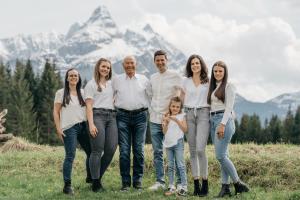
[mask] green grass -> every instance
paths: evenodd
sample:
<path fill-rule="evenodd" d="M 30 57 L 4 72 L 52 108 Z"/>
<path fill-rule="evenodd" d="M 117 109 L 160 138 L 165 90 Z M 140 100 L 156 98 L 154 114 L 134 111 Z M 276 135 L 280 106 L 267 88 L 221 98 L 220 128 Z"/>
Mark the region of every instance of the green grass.
<path fill-rule="evenodd" d="M 145 189 L 140 192 L 133 189 L 125 193 L 119 191 L 121 184 L 118 163 L 118 150 L 111 165 L 106 173 L 103 180 L 103 184 L 106 190 L 104 193 L 92 193 L 89 185 L 85 183 L 84 156 L 83 151 L 78 151 L 75 159 L 72 176 L 72 182 L 75 192 L 75 196 L 71 197 L 67 196 L 62 193 L 63 182 L 62 177 L 62 164 L 64 157 L 64 151 L 62 147 L 55 147 L 51 148 L 46 146 L 41 150 L 15 151 L 9 151 L 5 153 L 0 153 L 0 199 L 20 199 L 24 200 L 29 199 L 199 199 L 190 195 L 184 198 L 172 196 L 167 198 L 163 195 L 163 191 L 151 192 Z M 231 145 L 230 151 L 232 159 L 236 166 L 239 174 L 242 179 L 249 184 L 251 188 L 251 192 L 233 197 L 235 199 L 289 199 L 291 200 L 300 199 L 300 149 L 298 146 L 279 144 L 281 145 L 268 145 L 260 146 L 253 144 L 247 144 L 243 145 Z M 208 145 L 209 169 L 209 178 L 210 192 L 208 197 L 203 199 L 214 199 L 214 196 L 218 193 L 220 185 L 219 172 L 219 166 L 215 159 L 213 146 Z M 145 174 L 142 185 L 146 188 L 154 183 L 155 177 L 152 165 L 152 155 L 151 146 L 146 146 L 146 153 Z M 192 194 L 193 188 L 189 160 L 188 151 L 186 151 L 186 156 L 189 179 L 189 193 Z"/>

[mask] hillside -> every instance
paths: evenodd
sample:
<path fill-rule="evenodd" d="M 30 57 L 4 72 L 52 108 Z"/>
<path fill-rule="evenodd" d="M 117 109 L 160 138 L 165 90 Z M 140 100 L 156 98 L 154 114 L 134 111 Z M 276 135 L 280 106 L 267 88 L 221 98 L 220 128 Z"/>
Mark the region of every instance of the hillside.
<path fill-rule="evenodd" d="M 0 174 L 1 178 L 0 187 L 0 199 L 70 199 L 61 192 L 63 183 L 62 179 L 61 168 L 64 155 L 64 151 L 62 147 L 53 147 L 30 144 L 19 139 L 16 139 L 9 144 L 0 148 Z M 230 149 L 232 159 L 235 164 L 242 179 L 249 184 L 252 189 L 250 193 L 238 196 L 238 199 L 300 199 L 300 147 L 298 146 L 280 144 L 276 145 L 266 145 L 260 146 L 253 144 L 245 144 L 243 145 L 231 145 Z M 96 194 L 91 192 L 89 186 L 84 182 L 85 178 L 84 169 L 84 156 L 81 151 L 77 151 L 77 156 L 74 163 L 73 174 L 73 186 L 76 193 L 74 198 L 79 199 L 164 199 L 162 191 L 153 193 L 144 189 L 141 193 L 133 190 L 127 193 L 118 192 L 121 187 L 118 164 L 118 150 L 111 166 L 104 177 L 103 184 L 106 190 L 105 192 Z M 219 190 L 219 167 L 213 155 L 214 150 L 212 146 L 208 146 L 209 168 L 209 179 L 210 191 L 208 199 L 213 199 Z M 146 188 L 152 184 L 154 180 L 152 164 L 152 154 L 150 146 L 146 146 L 146 158 L 145 175 L 143 186 Z M 188 169 L 189 180 L 189 192 L 192 194 L 191 173 Z M 189 158 L 186 147 L 186 152 L 187 168 L 190 169 L 189 162 Z M 191 195 L 187 199 L 193 199 Z M 20 145 L 13 145 L 16 143 Z"/>

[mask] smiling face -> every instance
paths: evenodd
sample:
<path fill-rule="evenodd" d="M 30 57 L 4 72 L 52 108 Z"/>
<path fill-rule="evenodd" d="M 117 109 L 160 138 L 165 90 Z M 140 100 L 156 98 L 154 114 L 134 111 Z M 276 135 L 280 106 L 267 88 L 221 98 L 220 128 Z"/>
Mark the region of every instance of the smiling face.
<path fill-rule="evenodd" d="M 218 66 L 214 66 L 213 70 L 214 78 L 215 78 L 217 82 L 221 82 L 223 80 L 225 73 L 225 71 L 223 67 Z"/>
<path fill-rule="evenodd" d="M 74 69 L 70 71 L 69 70 L 67 80 L 70 86 L 76 86 L 79 80 L 79 74 L 77 70 Z"/>
<path fill-rule="evenodd" d="M 176 114 L 180 113 L 181 107 L 181 102 L 173 101 L 172 101 L 170 105 L 170 109 L 169 107 L 171 114 L 172 115 L 178 115 Z"/>
<path fill-rule="evenodd" d="M 154 62 L 160 73 L 161 73 L 165 72 L 167 68 L 166 63 L 167 65 L 167 60 L 165 55 L 158 55 L 156 56 L 155 57 Z"/>
<path fill-rule="evenodd" d="M 105 61 L 101 62 L 98 68 L 100 76 L 104 78 L 108 77 L 111 69 L 111 64 L 109 62 Z"/>
<path fill-rule="evenodd" d="M 191 69 L 193 73 L 200 73 L 201 71 L 201 64 L 199 59 L 197 58 L 195 58 L 191 60 Z"/>
<path fill-rule="evenodd" d="M 125 58 L 123 62 L 123 67 L 125 71 L 126 74 L 131 77 L 134 76 L 136 68 L 136 61 L 134 57 L 130 56 L 129 56 Z"/>

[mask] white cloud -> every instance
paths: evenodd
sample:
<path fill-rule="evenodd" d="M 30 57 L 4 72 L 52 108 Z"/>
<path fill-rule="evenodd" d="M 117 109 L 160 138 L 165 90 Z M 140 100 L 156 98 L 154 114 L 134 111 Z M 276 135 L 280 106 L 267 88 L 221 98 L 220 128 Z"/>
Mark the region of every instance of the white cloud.
<path fill-rule="evenodd" d="M 285 21 L 278 17 L 256 19 L 248 23 L 239 24 L 236 20 L 226 20 L 219 17 L 208 14 L 200 14 L 188 19 L 179 19 L 169 24 L 164 16 L 156 14 L 157 15 L 146 15 L 138 21 L 151 24 L 157 32 L 161 34 L 169 41 L 182 50 L 187 56 L 193 53 L 198 53 L 204 57 L 210 69 L 215 60 L 224 60 L 228 65 L 230 72 L 230 77 L 236 84 L 239 92 L 247 98 L 256 101 L 263 101 L 285 92 L 290 92 L 299 90 L 299 83 L 300 65 L 299 67 L 300 44 L 291 26 Z"/>

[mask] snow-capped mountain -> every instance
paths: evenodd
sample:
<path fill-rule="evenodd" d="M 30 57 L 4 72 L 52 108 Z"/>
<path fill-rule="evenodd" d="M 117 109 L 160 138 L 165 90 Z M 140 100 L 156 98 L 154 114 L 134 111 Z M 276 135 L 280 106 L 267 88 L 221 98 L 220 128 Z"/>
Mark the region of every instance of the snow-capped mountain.
<path fill-rule="evenodd" d="M 113 64 L 113 69 L 115 73 L 122 73 L 123 69 L 121 63 L 123 58 L 128 55 L 134 55 L 138 60 L 137 71 L 148 76 L 157 71 L 153 63 L 153 54 L 156 50 L 161 49 L 165 50 L 168 54 L 168 63 L 169 67 L 178 71 L 183 71 L 187 59 L 185 55 L 161 36 L 153 30 L 149 24 L 128 28 L 122 31 L 117 26 L 106 7 L 100 5 L 92 14 L 86 22 L 82 23 L 77 22 L 70 26 L 68 31 L 65 35 L 58 34 L 54 31 L 47 33 L 43 33 L 32 35 L 20 35 L 13 37 L 4 39 L 0 39 L 0 59 L 4 62 L 10 62 L 12 67 L 17 59 L 26 61 L 30 57 L 35 71 L 41 73 L 46 59 L 54 61 L 63 75 L 67 68 L 72 67 L 78 68 L 82 76 L 88 80 L 91 79 L 94 66 L 98 59 L 102 57 L 110 59 Z M 290 105 L 293 112 L 300 104 L 300 92 L 281 95 L 264 103 L 252 102 L 238 95 L 236 101 L 235 110 L 239 119 L 245 113 L 251 115 L 255 113 L 259 115 L 262 121 L 266 118 L 270 118 L 274 114 L 284 118 Z"/>
<path fill-rule="evenodd" d="M 283 94 L 276 97 L 263 103 L 253 102 L 247 100 L 238 94 L 236 98 L 235 110 L 238 120 L 244 114 L 252 115 L 253 113 L 257 114 L 260 118 L 262 122 L 267 118 L 270 119 L 272 115 L 277 115 L 281 118 L 285 117 L 290 106 L 291 110 L 295 112 L 298 106 L 300 106 L 300 90 L 299 92 Z"/>
<path fill-rule="evenodd" d="M 87 21 L 83 23 L 75 23 L 71 25 L 66 35 L 61 35 L 54 32 L 37 34 L 38 35 L 19 35 L 15 37 L 3 39 L 0 40 L 0 58 L 5 62 L 9 62 L 13 64 L 17 58 L 23 60 L 30 58 L 34 66 L 34 71 L 40 71 L 43 67 L 46 58 L 55 61 L 57 66 L 63 74 L 66 69 L 70 67 L 75 67 L 79 69 L 84 78 L 90 79 L 92 75 L 94 65 L 101 56 L 109 59 L 113 62 L 113 69 L 115 73 L 119 73 L 123 72 L 121 63 L 123 58 L 128 55 L 132 55 L 136 56 L 138 64 L 137 71 L 148 76 L 156 71 L 153 61 L 153 54 L 156 50 L 161 49 L 167 51 L 169 59 L 169 67 L 180 71 L 185 64 L 186 60 L 186 56 L 179 50 L 154 31 L 148 23 L 144 27 L 137 31 L 128 29 L 122 32 L 114 21 L 109 12 L 105 6 L 100 6 L 95 10 Z"/>
<path fill-rule="evenodd" d="M 268 102 L 276 104 L 277 107 L 281 109 L 288 110 L 289 106 L 291 107 L 291 110 L 296 110 L 297 108 L 300 104 L 300 90 L 299 92 L 291 93 L 289 93 L 283 94 L 277 97 L 272 99 L 269 101 Z"/>

